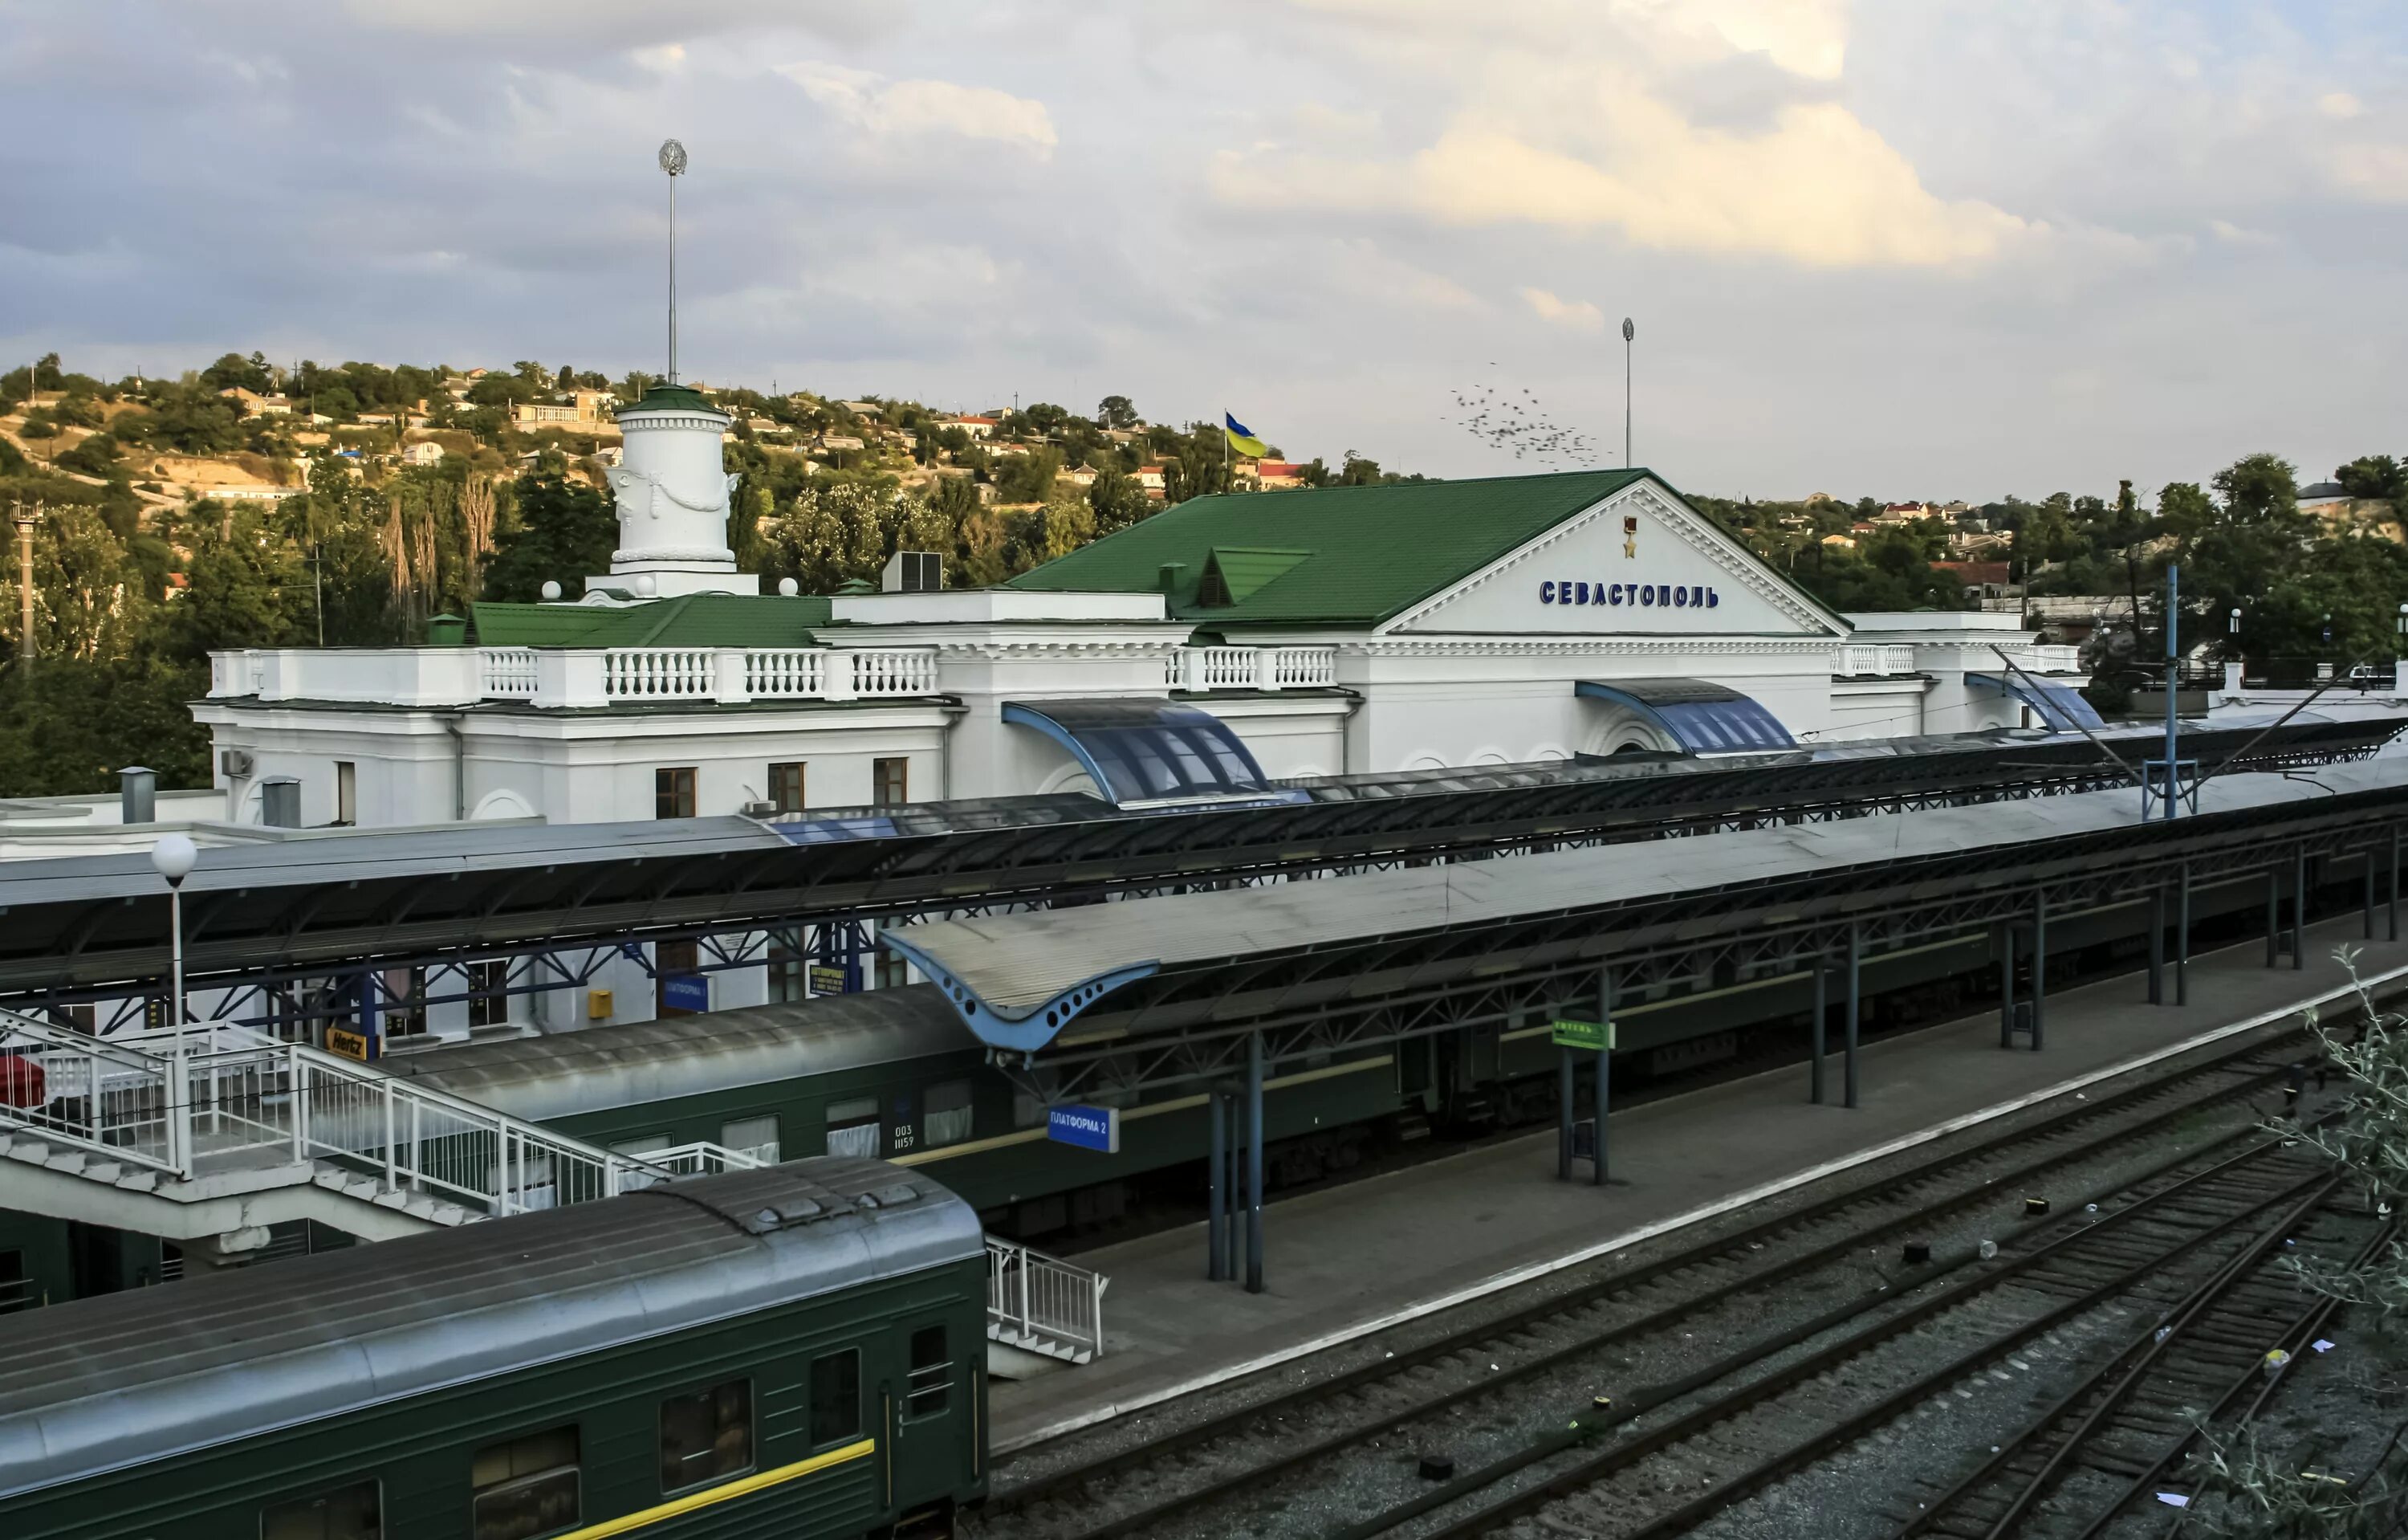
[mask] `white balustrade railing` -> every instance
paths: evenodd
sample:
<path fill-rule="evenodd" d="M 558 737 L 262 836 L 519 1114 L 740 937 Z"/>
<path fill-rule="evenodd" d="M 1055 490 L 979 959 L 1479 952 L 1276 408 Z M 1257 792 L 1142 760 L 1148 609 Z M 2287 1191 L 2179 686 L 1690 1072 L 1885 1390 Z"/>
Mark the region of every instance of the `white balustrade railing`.
<path fill-rule="evenodd" d="M 936 659 L 933 650 L 868 649 L 851 651 L 854 692 L 861 697 L 890 697 L 927 695 L 936 691 Z"/>
<path fill-rule="evenodd" d="M 513 699 L 532 698 L 537 692 L 537 652 L 529 647 L 480 648 L 480 679 L 482 693 L 486 698 Z"/>
<path fill-rule="evenodd" d="M 1271 650 L 1271 675 L 1269 687 L 1275 689 L 1312 687 L 1333 685 L 1336 682 L 1336 656 L 1334 649 L 1324 647 L 1284 647 Z"/>
<path fill-rule="evenodd" d="M 987 1318 L 991 1329 L 999 1329 L 1008 1336 L 1046 1338 L 1075 1351 L 1099 1357 L 1104 1350 L 1100 1301 L 1109 1280 L 1098 1274 L 1032 1250 L 1018 1244 L 989 1236 L 986 1243 L 989 1259 Z"/>
<path fill-rule="evenodd" d="M 1876 677 L 1910 674 L 1915 670 L 1913 644 L 1898 643 L 1848 643 L 1841 648 L 1837 673 L 1842 677 Z"/>
<path fill-rule="evenodd" d="M 150 1034 L 140 1048 L 0 1011 L 0 1132 L 31 1133 L 67 1148 L 189 1179 L 231 1167 L 257 1168 L 263 1155 L 287 1157 L 293 1163 L 325 1162 L 376 1180 L 384 1193 L 431 1196 L 480 1215 L 504 1215 L 607 1197 L 687 1173 L 752 1168 L 762 1163 L 748 1155 L 700 1144 L 634 1158 L 610 1152 L 363 1064 L 294 1043 L 237 1043 L 194 1027 L 179 1058 L 170 1034 Z"/>
<path fill-rule="evenodd" d="M 604 655 L 604 690 L 611 699 L 710 698 L 716 693 L 716 654 L 710 650 L 683 648 L 623 648 L 607 650 Z"/>
<path fill-rule="evenodd" d="M 1256 648 L 1222 646 L 1202 649 L 1202 687 L 1206 689 L 1255 688 L 1260 673 Z"/>
<path fill-rule="evenodd" d="M 752 698 L 817 698 L 824 693 L 827 671 L 823 649 L 770 649 L 751 651 L 744 654 L 745 691 Z"/>

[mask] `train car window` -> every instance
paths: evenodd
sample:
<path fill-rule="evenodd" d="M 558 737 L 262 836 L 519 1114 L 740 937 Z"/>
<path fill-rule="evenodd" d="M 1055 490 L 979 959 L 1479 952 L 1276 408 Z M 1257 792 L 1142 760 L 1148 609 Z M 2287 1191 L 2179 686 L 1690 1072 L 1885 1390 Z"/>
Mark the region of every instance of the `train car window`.
<path fill-rule="evenodd" d="M 848 1350 L 817 1358 L 811 1365 L 810 1389 L 810 1443 L 815 1449 L 857 1439 L 861 1430 L 860 1397 L 860 1356 L 857 1350 Z"/>
<path fill-rule="evenodd" d="M 476 1452 L 472 1468 L 472 1540 L 528 1540 L 575 1527 L 580 1518 L 580 1433 L 572 1425 L 483 1446 Z"/>
<path fill-rule="evenodd" d="M 832 1103 L 826 1111 L 826 1153 L 832 1156 L 876 1158 L 881 1154 L 881 1122 L 879 1101 L 873 1097 Z"/>
<path fill-rule="evenodd" d="M 662 1402 L 660 1426 L 661 1485 L 664 1496 L 751 1471 L 753 1463 L 751 1386 L 748 1380 L 737 1379 L 696 1392 L 666 1398 Z"/>
<path fill-rule="evenodd" d="M 938 1146 L 960 1143 L 970 1139 L 973 1128 L 973 1112 L 970 1082 L 966 1079 L 939 1084 L 928 1088 L 924 1097 L 924 1129 L 926 1146 Z"/>
<path fill-rule="evenodd" d="M 947 1355 L 946 1330 L 940 1323 L 914 1329 L 910 1339 L 910 1370 L 907 1383 L 906 1416 L 916 1418 L 942 1414 L 949 1406 L 953 1364 Z"/>
<path fill-rule="evenodd" d="M 760 1116 L 728 1121 L 723 1125 L 720 1143 L 724 1148 L 747 1154 L 763 1162 L 774 1164 L 780 1160 L 781 1136 L 779 1118 L 773 1114 Z"/>
<path fill-rule="evenodd" d="M 381 1540 L 380 1486 L 371 1478 L 339 1490 L 270 1506 L 262 1511 L 261 1540 Z"/>

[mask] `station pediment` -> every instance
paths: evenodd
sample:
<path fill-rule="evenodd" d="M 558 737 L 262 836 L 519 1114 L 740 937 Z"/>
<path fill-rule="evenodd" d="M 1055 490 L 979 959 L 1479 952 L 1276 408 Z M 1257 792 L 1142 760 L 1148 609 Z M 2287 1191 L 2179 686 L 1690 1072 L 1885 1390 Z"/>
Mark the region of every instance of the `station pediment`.
<path fill-rule="evenodd" d="M 1551 528 L 1383 627 L 1388 634 L 1463 633 L 1642 635 L 1843 636 L 1846 626 L 1712 524 L 1651 482 L 1641 482 Z"/>

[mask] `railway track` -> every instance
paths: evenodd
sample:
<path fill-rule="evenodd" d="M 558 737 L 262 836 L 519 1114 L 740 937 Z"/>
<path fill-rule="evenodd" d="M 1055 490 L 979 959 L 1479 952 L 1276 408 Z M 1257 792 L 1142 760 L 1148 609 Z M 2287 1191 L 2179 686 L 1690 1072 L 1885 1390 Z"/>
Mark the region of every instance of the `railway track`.
<path fill-rule="evenodd" d="M 1748 1311 L 1751 1299 L 1829 1295 L 1843 1317 L 1896 1297 L 1897 1289 L 1978 1261 L 1971 1253 L 1904 1271 L 1896 1280 L 1866 1273 L 1873 1249 L 1941 1229 L 2041 1179 L 2080 1186 L 2079 1167 L 2133 1163 L 2135 1152 L 2186 1120 L 2212 1116 L 2282 1073 L 2264 1065 L 2298 1038 L 2277 1033 L 2168 1074 L 1928 1159 L 1743 1229 L 1487 1319 L 1477 1320 L 1391 1355 L 1154 1436 L 1146 1443 L 1082 1459 L 1059 1457 L 1045 1470 L 1014 1480 L 1008 1463 L 972 1532 L 985 1540 L 1068 1535 L 1096 1540 L 1171 1531 L 1204 1512 L 1232 1511 L 1330 1462 L 1373 1455 L 1389 1461 L 1412 1430 L 1490 1407 L 1501 1397 L 1543 1397 L 1567 1377 L 1597 1377 L 1596 1365 L 1691 1322 L 1706 1337 L 1713 1310 Z M 2101 1198 L 2196 1158 L 2195 1149 L 2143 1174 L 2093 1177 Z M 1614 1412 L 1586 1418 L 1579 1437 L 1598 1437 L 1600 1420 L 1630 1414 L 1628 1399 Z"/>
<path fill-rule="evenodd" d="M 2150 1186 L 2113 1211 L 2069 1216 L 2050 1237 L 1887 1304 L 1871 1302 L 1853 1318 L 1829 1316 L 1720 1358 L 1667 1396 L 1627 1414 L 1608 1412 L 1337 1533 L 1345 1540 L 1461 1540 L 1501 1532 L 1526 1517 L 1546 1532 L 1650 1540 L 1686 1533 L 1786 1475 L 1956 1391 L 2042 1337 L 2143 1321 L 2151 1329 L 2232 1272 L 2253 1266 L 2323 1206 L 2339 1181 L 2317 1164 L 2266 1140 L 2192 1173 Z"/>

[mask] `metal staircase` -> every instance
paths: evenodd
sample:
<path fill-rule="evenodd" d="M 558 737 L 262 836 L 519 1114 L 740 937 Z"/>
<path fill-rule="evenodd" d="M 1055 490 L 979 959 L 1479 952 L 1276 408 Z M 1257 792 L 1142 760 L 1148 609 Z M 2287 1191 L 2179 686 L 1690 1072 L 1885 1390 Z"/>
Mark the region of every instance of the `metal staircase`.
<path fill-rule="evenodd" d="M 680 1175 L 754 1166 L 754 1158 L 705 1144 L 625 1157 L 351 1060 L 222 1024 L 104 1040 L 0 1010 L 0 1206 L 193 1243 L 208 1261 L 228 1262 L 266 1245 L 271 1223 L 308 1217 L 368 1240 L 614 1195 Z"/>
<path fill-rule="evenodd" d="M 1070 1363 L 1084 1364 L 1102 1353 L 1104 1345 L 1099 1304 L 1110 1280 L 1102 1274 L 990 1235 L 986 1241 L 989 1261 L 986 1335 L 992 1343 Z"/>

